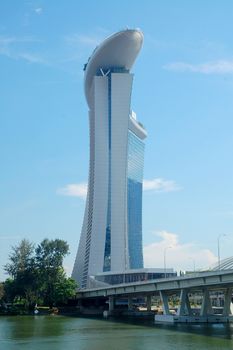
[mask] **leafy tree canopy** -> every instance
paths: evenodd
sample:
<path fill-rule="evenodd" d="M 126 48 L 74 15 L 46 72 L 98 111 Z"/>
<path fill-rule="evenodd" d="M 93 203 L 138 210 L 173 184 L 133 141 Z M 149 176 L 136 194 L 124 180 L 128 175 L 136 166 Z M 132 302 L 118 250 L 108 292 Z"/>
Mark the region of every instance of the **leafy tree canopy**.
<path fill-rule="evenodd" d="M 28 270 L 32 267 L 33 262 L 34 244 L 27 240 L 28 239 L 24 239 L 18 244 L 20 245 L 14 246 L 12 248 L 12 252 L 10 253 L 9 258 L 10 262 L 4 266 L 5 271 L 12 277 L 15 278 L 21 273 L 23 273 Z"/>
<path fill-rule="evenodd" d="M 2 300 L 5 294 L 4 285 L 3 283 L 0 283 L 0 302 Z"/>
<path fill-rule="evenodd" d="M 58 239 L 53 240 L 45 239 L 35 248 L 35 245 L 24 238 L 17 246 L 12 247 L 12 251 L 9 256 L 9 263 L 5 265 L 5 270 L 11 277 L 11 279 L 7 279 L 4 284 L 4 289 L 7 301 L 12 301 L 16 299 L 24 300 L 27 307 L 40 301 L 45 305 L 53 306 L 59 303 L 65 303 L 68 299 L 75 296 L 77 286 L 75 281 L 67 277 L 62 266 L 64 258 L 69 252 L 69 247 L 66 241 Z"/>
<path fill-rule="evenodd" d="M 63 260 L 65 256 L 69 253 L 69 248 L 68 243 L 64 241 L 59 239 L 52 240 L 44 239 L 38 246 L 35 251 L 36 253 L 36 260 L 38 265 L 42 268 L 52 268 L 57 269 L 61 267 L 62 267 Z"/>

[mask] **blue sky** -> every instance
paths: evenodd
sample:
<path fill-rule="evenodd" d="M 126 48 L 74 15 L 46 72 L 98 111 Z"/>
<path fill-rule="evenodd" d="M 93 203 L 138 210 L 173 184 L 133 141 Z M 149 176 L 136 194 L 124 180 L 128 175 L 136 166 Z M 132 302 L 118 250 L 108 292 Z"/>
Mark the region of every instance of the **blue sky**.
<path fill-rule="evenodd" d="M 145 159 L 145 182 L 143 202 L 143 235 L 146 266 L 163 267 L 163 252 L 165 247 L 172 246 L 167 253 L 167 265 L 182 269 L 192 269 L 194 261 L 197 269 L 216 261 L 218 235 L 225 234 L 220 240 L 222 258 L 232 256 L 233 234 L 233 164 L 232 160 L 233 140 L 233 47 L 232 40 L 233 24 L 232 19 L 233 5 L 231 1 L 196 0 L 156 1 L 116 1 L 36 0 L 26 1 L 10 0 L 0 2 L 0 157 L 1 161 L 0 184 L 0 279 L 5 278 L 2 267 L 6 262 L 11 247 L 25 237 L 38 244 L 43 238 L 62 238 L 68 241 L 71 253 L 65 262 L 67 271 L 71 271 L 77 248 L 82 222 L 85 203 L 85 184 L 87 180 L 89 151 L 88 112 L 83 91 L 83 66 L 97 44 L 107 36 L 126 27 L 141 28 L 144 34 L 144 46 L 132 70 L 135 74 L 132 101 L 132 107 L 148 132 Z"/>

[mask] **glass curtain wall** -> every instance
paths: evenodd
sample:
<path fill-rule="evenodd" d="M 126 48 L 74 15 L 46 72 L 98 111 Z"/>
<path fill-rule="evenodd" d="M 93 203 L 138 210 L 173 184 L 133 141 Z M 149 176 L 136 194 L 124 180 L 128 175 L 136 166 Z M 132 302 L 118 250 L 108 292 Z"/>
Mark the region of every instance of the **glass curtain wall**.
<path fill-rule="evenodd" d="M 143 174 L 144 152 L 144 142 L 138 138 L 135 134 L 129 131 L 128 140 L 128 236 L 129 258 L 129 264 L 131 269 L 143 268 L 142 237 L 142 188 Z"/>

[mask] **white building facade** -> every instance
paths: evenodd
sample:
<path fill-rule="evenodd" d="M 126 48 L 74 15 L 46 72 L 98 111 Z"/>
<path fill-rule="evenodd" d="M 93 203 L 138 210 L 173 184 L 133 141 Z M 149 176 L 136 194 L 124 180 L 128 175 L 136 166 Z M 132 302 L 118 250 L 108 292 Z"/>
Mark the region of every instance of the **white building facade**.
<path fill-rule="evenodd" d="M 94 276 L 102 272 L 126 271 L 126 270 L 143 268 L 142 237 L 142 193 L 143 171 L 145 129 L 136 119 L 136 115 L 131 109 L 131 95 L 133 79 L 133 75 L 130 70 L 142 46 L 143 36 L 139 30 L 130 30 L 126 29 L 111 36 L 95 49 L 85 68 L 85 89 L 86 97 L 89 108 L 90 134 L 90 158 L 88 190 L 84 220 L 77 255 L 73 270 L 72 277 L 77 281 L 80 288 L 88 288 L 89 276 Z"/>

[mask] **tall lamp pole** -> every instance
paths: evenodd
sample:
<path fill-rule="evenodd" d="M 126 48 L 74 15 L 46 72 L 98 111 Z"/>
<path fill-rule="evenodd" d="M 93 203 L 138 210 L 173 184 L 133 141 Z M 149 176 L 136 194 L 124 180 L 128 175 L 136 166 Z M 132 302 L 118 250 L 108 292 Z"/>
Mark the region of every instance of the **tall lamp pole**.
<path fill-rule="evenodd" d="M 193 270 L 195 273 L 196 268 L 195 259 L 191 257 L 188 258 L 191 259 L 193 262 Z"/>
<path fill-rule="evenodd" d="M 218 241 L 217 239 L 218 245 L 218 269 L 220 272 L 221 268 L 221 264 L 220 260 L 221 262 L 220 257 L 220 238 L 226 236 L 226 234 L 220 234 L 218 237 Z"/>

